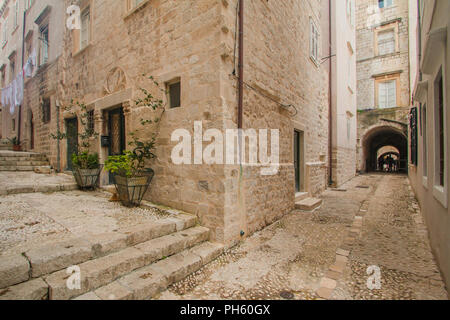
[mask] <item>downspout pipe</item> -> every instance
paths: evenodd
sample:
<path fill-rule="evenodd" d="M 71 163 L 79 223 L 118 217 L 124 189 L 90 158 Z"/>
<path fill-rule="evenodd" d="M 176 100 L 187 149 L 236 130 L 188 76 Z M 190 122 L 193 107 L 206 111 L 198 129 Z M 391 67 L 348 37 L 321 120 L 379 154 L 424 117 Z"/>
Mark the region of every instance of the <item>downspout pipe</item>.
<path fill-rule="evenodd" d="M 332 155 L 333 147 L 333 122 L 332 99 L 332 59 L 331 55 L 332 49 L 332 0 L 329 0 L 329 57 L 330 55 L 329 62 L 329 119 L 329 185 L 332 186 L 333 184 L 333 159 Z"/>
<path fill-rule="evenodd" d="M 22 54 L 21 68 L 20 72 L 23 72 L 24 62 L 25 46 L 25 42 L 26 22 L 26 11 L 24 11 L 23 16 L 23 25 L 22 44 Z M 22 107 L 23 101 L 22 103 L 19 107 L 18 116 L 18 142 L 20 145 L 21 139 L 21 133 L 22 113 Z"/>
<path fill-rule="evenodd" d="M 238 125 L 238 129 L 243 129 L 243 104 L 244 82 L 243 76 L 244 74 L 244 0 L 239 0 L 239 50 L 238 73 L 238 120 L 237 118 Z"/>

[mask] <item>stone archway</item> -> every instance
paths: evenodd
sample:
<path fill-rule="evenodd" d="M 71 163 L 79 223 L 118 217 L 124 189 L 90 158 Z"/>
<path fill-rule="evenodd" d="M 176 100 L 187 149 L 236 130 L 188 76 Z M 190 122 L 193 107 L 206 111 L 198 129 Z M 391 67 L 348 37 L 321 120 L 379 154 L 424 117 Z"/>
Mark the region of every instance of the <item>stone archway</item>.
<path fill-rule="evenodd" d="M 362 151 L 361 168 L 361 172 L 372 172 L 377 170 L 378 153 L 380 149 L 387 146 L 391 146 L 398 150 L 399 162 L 399 171 L 406 173 L 408 169 L 408 148 L 407 137 L 402 127 L 400 126 L 388 124 L 380 124 L 380 125 L 369 128 L 364 135 L 361 142 Z"/>

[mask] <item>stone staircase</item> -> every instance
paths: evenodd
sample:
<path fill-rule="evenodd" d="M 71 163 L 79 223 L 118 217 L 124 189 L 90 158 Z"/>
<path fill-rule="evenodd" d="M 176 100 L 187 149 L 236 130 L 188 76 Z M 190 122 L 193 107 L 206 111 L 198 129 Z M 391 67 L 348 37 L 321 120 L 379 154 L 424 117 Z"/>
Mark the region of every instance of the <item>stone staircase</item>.
<path fill-rule="evenodd" d="M 16 300 L 20 299 L 33 300 L 66 300 L 70 299 L 91 300 L 150 299 L 174 283 L 197 271 L 223 253 L 224 248 L 222 244 L 209 242 L 209 229 L 199 226 L 196 217 L 186 214 L 180 214 L 153 222 L 106 234 L 86 236 L 44 246 L 13 256 L 0 256 L 0 300 Z M 67 268 L 77 266 L 80 273 L 80 287 L 69 289 L 71 275 Z"/>
<path fill-rule="evenodd" d="M 321 200 L 323 199 L 314 198 L 309 196 L 309 193 L 304 192 L 302 193 L 297 193 L 295 197 L 295 207 L 297 210 L 306 211 L 310 212 L 315 210 L 321 206 L 323 201 Z"/>
<path fill-rule="evenodd" d="M 40 168 L 50 168 L 48 160 L 46 156 L 42 154 L 26 152 L 0 151 L 0 171 L 34 171 Z"/>

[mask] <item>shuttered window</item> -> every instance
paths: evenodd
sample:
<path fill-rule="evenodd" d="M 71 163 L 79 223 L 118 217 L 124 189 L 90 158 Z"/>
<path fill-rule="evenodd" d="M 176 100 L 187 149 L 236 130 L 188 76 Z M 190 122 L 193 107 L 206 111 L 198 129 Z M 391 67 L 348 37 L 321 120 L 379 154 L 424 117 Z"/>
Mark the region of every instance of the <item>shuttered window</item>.
<path fill-rule="evenodd" d="M 386 30 L 388 31 L 379 32 L 378 35 L 378 41 L 377 45 L 378 47 L 378 53 L 379 55 L 383 55 L 393 53 L 395 52 L 395 34 L 394 30 Z"/>
<path fill-rule="evenodd" d="M 389 108 L 396 107 L 397 105 L 397 95 L 396 80 L 390 80 L 392 81 L 380 82 L 379 85 L 379 100 L 378 98 L 379 104 L 379 108 Z"/>
<path fill-rule="evenodd" d="M 80 46 L 80 50 L 83 49 L 89 44 L 90 40 L 90 9 L 89 7 L 84 10 L 83 11 L 81 15 L 81 27 Z"/>

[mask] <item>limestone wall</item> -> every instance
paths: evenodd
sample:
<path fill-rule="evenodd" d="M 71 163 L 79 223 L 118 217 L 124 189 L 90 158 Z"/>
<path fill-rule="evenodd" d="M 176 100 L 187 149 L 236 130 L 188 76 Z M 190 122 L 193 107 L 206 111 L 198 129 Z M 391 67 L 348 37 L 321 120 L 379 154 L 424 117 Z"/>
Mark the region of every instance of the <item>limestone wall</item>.
<path fill-rule="evenodd" d="M 357 9 L 356 11 L 357 15 L 357 48 L 356 52 L 357 58 L 357 104 L 359 110 L 378 108 L 375 97 L 375 79 L 374 77 L 392 73 L 400 73 L 400 78 L 398 92 L 398 101 L 397 106 L 402 107 L 409 106 L 410 102 L 409 54 L 409 26 L 408 1 L 394 1 L 394 6 L 374 11 L 377 6 L 377 1 L 369 0 L 356 1 Z M 397 24 L 396 30 L 397 46 L 394 53 L 385 55 L 378 55 L 376 49 L 376 31 L 389 24 L 394 27 Z"/>
<path fill-rule="evenodd" d="M 195 121 L 202 121 L 203 131 L 213 128 L 220 130 L 237 127 L 237 80 L 233 73 L 235 37 L 236 1 L 172 1 L 147 1 L 136 11 L 129 13 L 120 1 L 90 1 L 91 9 L 94 17 L 90 45 L 80 52 L 72 52 L 73 32 L 67 31 L 64 38 L 63 66 L 60 71 L 61 85 L 57 92 L 63 106 L 69 105 L 71 99 L 82 101 L 95 112 L 96 129 L 101 134 L 108 134 L 106 112 L 117 106 L 124 106 L 127 138 L 130 131 L 137 129 L 141 118 L 149 115 L 149 111 L 136 107 L 133 100 L 139 96 L 139 87 L 155 90 L 142 74 L 153 75 L 160 84 L 177 78 L 181 79 L 181 108 L 166 110 L 161 120 L 157 146 L 158 159 L 150 164 L 156 173 L 148 194 L 150 200 L 198 215 L 202 224 L 212 229 L 212 239 L 229 243 L 240 239 L 242 230 L 248 236 L 294 208 L 293 129 L 305 131 L 305 162 L 322 162 L 321 168 L 303 172 L 311 179 L 306 184 L 314 196 L 326 187 L 327 135 L 328 121 L 327 71 L 309 58 L 309 29 L 310 17 L 315 18 L 320 27 L 320 3 L 299 1 L 268 2 L 262 1 L 245 1 L 245 82 L 258 91 L 246 87 L 244 98 L 244 128 L 280 130 L 280 171 L 274 176 L 262 176 L 259 167 L 232 165 L 174 165 L 170 157 L 172 150 L 177 143 L 170 140 L 175 129 L 186 129 L 193 135 Z M 273 100 L 283 104 L 294 104 L 299 112 L 295 117 Z M 102 161 L 106 160 L 108 151 L 96 142 Z M 64 167 L 65 149 L 64 144 L 61 156 Z M 107 175 L 103 175 L 102 182 L 107 183 Z M 72 116 L 63 112 L 62 118 Z"/>

